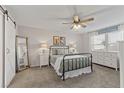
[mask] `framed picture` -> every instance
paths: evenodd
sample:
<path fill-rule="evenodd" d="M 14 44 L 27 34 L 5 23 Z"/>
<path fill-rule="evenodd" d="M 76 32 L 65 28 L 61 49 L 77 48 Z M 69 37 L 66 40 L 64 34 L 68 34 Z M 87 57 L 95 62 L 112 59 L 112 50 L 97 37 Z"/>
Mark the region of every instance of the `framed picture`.
<path fill-rule="evenodd" d="M 66 42 L 65 37 L 60 37 L 60 46 L 65 46 L 66 44 Z"/>
<path fill-rule="evenodd" d="M 60 37 L 58 36 L 53 36 L 53 45 L 59 46 L 60 44 Z"/>

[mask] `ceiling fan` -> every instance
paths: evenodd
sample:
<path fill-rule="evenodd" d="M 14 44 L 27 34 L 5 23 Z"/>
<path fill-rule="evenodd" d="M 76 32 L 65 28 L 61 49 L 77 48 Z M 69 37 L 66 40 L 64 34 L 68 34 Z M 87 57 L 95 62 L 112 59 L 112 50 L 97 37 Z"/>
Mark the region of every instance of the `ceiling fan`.
<path fill-rule="evenodd" d="M 75 16 L 74 14 L 72 22 L 66 22 L 62 24 L 72 24 L 71 30 L 72 29 L 76 30 L 82 27 L 84 28 L 87 27 L 87 23 L 88 23 L 94 20 L 94 18 L 90 18 L 84 19 L 81 20 L 78 15 L 76 7 L 74 7 L 75 12 Z"/>
<path fill-rule="evenodd" d="M 65 24 L 72 24 L 71 30 L 72 29 L 77 29 L 81 27 L 85 28 L 87 26 L 86 22 L 87 23 L 94 20 L 94 18 L 90 18 L 82 20 L 79 19 L 79 16 L 74 16 L 73 18 L 73 22 L 62 23 Z"/>

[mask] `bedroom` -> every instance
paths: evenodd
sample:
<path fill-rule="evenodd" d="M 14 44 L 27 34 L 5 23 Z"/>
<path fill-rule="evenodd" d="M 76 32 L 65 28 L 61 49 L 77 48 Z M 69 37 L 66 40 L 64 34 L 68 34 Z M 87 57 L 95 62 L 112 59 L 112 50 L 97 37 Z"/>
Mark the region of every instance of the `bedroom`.
<path fill-rule="evenodd" d="M 120 62 L 121 58 L 119 55 L 122 50 L 120 51 L 121 47 L 121 43 L 120 41 L 124 42 L 124 21 L 123 19 L 124 13 L 117 10 L 123 10 L 124 6 L 105 6 L 89 5 L 85 6 L 81 5 L 44 5 L 46 6 L 38 5 L 6 5 L 1 7 L 1 12 L 3 8 L 3 10 L 7 10 L 3 19 L 5 19 L 5 34 L 6 53 L 5 56 L 5 69 L 4 67 L 5 72 L 3 77 L 4 82 L 3 83 L 4 87 L 21 87 L 25 88 L 30 87 L 30 88 L 37 87 L 71 87 L 99 87 L 103 88 L 108 87 L 119 88 L 121 83 L 121 78 L 123 82 L 123 80 L 120 75 L 121 71 L 121 67 Z M 11 30 L 15 32 L 7 33 Z M 14 37 L 10 39 L 9 35 Z M 15 46 L 14 42 L 16 44 L 16 48 Z M 7 55 L 12 53 L 12 55 Z M 15 49 L 11 48 L 15 47 Z M 62 56 L 66 54 L 66 56 Z M 16 54 L 16 56 L 13 55 Z"/>

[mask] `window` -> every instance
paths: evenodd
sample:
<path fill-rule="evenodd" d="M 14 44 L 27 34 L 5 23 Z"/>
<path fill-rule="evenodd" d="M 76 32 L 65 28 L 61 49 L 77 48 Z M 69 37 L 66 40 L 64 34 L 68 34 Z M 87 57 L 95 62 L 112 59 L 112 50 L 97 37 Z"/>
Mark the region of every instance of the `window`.
<path fill-rule="evenodd" d="M 108 33 L 108 50 L 111 51 L 118 51 L 118 43 L 116 42 L 124 40 L 123 33 L 123 31 L 118 31 L 114 32 Z"/>
<path fill-rule="evenodd" d="M 116 42 L 121 41 L 123 41 L 124 39 L 124 31 L 112 31 L 114 32 L 103 33 L 105 34 L 93 35 L 91 38 L 91 50 L 101 50 L 99 51 L 103 50 L 114 51 L 118 51 L 118 43 Z"/>
<path fill-rule="evenodd" d="M 93 50 L 100 49 L 105 49 L 105 34 L 100 34 L 102 35 L 97 35 L 92 37 L 92 38 L 93 44 L 92 42 L 93 46 Z"/>
<path fill-rule="evenodd" d="M 122 41 L 123 39 L 123 31 L 118 31 L 114 32 L 108 33 L 108 43 L 110 44 L 117 43 L 117 41 Z"/>

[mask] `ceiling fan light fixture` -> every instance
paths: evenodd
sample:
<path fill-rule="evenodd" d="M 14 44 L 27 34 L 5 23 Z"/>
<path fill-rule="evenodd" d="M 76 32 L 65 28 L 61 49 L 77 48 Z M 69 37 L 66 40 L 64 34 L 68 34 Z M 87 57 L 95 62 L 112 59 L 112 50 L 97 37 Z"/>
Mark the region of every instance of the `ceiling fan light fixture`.
<path fill-rule="evenodd" d="M 78 29 L 77 25 L 73 25 L 73 29 L 76 30 Z"/>
<path fill-rule="evenodd" d="M 82 26 L 78 24 L 77 27 L 80 28 Z"/>
<path fill-rule="evenodd" d="M 77 30 L 82 26 L 78 24 L 79 25 L 74 24 L 73 27 L 74 30 Z"/>

